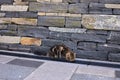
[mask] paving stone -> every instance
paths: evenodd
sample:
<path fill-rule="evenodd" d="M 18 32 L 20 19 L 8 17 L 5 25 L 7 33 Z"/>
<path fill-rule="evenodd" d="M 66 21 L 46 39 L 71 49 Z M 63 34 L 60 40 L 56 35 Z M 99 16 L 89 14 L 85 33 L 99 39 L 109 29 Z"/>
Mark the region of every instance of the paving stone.
<path fill-rule="evenodd" d="M 37 25 L 37 19 L 29 18 L 12 18 L 11 22 L 15 24 L 28 25 Z"/>
<path fill-rule="evenodd" d="M 112 43 L 116 44 L 120 44 L 120 32 L 118 32 L 112 31 L 109 36 L 108 39 L 109 42 Z"/>
<path fill-rule="evenodd" d="M 115 78 L 116 77 L 115 73 L 115 69 L 106 67 L 97 66 L 93 66 L 89 65 L 90 66 L 84 65 L 81 66 L 81 64 L 76 71 L 75 73 L 78 74 L 86 74 L 86 76 L 89 75 L 93 76 L 92 75 L 96 76 L 94 75 L 99 76 L 108 77 Z"/>
<path fill-rule="evenodd" d="M 0 4 L 12 4 L 13 2 L 13 0 L 0 0 Z"/>
<path fill-rule="evenodd" d="M 77 66 L 78 65 L 73 64 L 65 63 L 67 64 L 62 63 L 58 63 L 54 62 L 55 63 L 49 62 L 48 63 L 44 63 L 42 66 L 37 69 L 36 69 L 34 73 L 30 74 L 31 75 L 24 79 L 25 80 L 41 80 L 39 79 L 48 80 L 70 80 L 71 77 L 75 70 L 76 70 Z M 54 78 L 53 76 L 54 74 Z"/>
<path fill-rule="evenodd" d="M 6 56 L 2 55 L 0 55 L 0 63 L 5 64 L 15 59 L 15 57 Z"/>
<path fill-rule="evenodd" d="M 0 71 L 1 75 L 0 73 L 0 78 L 4 79 L 7 80 L 5 79 L 10 80 L 22 80 L 35 70 L 35 68 L 26 67 L 20 66 L 11 65 L 7 64 L 0 64 Z"/>
<path fill-rule="evenodd" d="M 96 47 L 96 43 L 88 42 L 79 42 L 77 48 L 81 50 L 96 50 L 97 46 Z"/>
<path fill-rule="evenodd" d="M 66 3 L 40 3 L 34 2 L 30 2 L 29 9 L 29 11 L 34 11 L 47 12 L 52 12 L 65 13 L 67 12 L 68 4 Z M 38 7 L 39 7 L 39 8 L 38 9 Z"/>
<path fill-rule="evenodd" d="M 41 39 L 28 37 L 21 37 L 20 43 L 23 45 L 33 45 L 40 46 L 41 44 Z"/>
<path fill-rule="evenodd" d="M 10 36 L 0 36 L 0 43 L 9 43 L 13 44 L 21 42 L 20 41 L 20 37 Z"/>
<path fill-rule="evenodd" d="M 88 13 L 88 4 L 84 3 L 77 3 L 75 4 L 70 4 L 69 7 L 69 13 Z"/>
<path fill-rule="evenodd" d="M 116 78 L 120 78 L 120 71 L 118 70 L 119 71 L 115 71 L 115 74 Z"/>
<path fill-rule="evenodd" d="M 39 62 L 41 61 L 37 62 L 39 61 L 34 61 L 21 59 L 15 59 L 11 61 L 6 64 L 9 64 L 21 66 L 29 67 L 36 68 L 42 65 L 44 62 Z"/>
<path fill-rule="evenodd" d="M 83 15 L 82 19 L 83 19 L 82 21 L 82 25 L 88 29 L 94 29 L 107 30 L 120 30 L 119 25 L 119 18 L 120 16 L 114 15 Z"/>
<path fill-rule="evenodd" d="M 31 37 L 43 38 L 43 39 L 48 37 L 49 35 L 49 30 L 48 29 L 44 27 L 41 27 L 37 26 L 39 27 L 35 26 L 20 26 L 19 24 L 18 29 L 18 34 L 21 36 L 30 36 L 28 37 L 32 36 Z"/>
<path fill-rule="evenodd" d="M 73 33 L 85 33 L 86 31 L 86 29 L 74 28 L 75 29 L 71 28 L 63 28 L 53 27 L 49 27 L 49 30 L 52 31 L 60 32 Z"/>
<path fill-rule="evenodd" d="M 79 58 L 90 59 L 103 60 L 107 60 L 107 59 L 108 54 L 107 51 L 95 51 L 91 50 L 93 51 L 88 51 L 78 50 L 74 50 L 75 54 L 76 52 L 76 57 Z"/>
<path fill-rule="evenodd" d="M 64 27 L 65 23 L 65 18 L 63 17 L 59 17 L 53 16 L 55 17 L 47 16 L 39 16 L 38 19 L 38 25 L 43 26 L 53 26 Z"/>
<path fill-rule="evenodd" d="M 118 62 L 120 62 L 120 53 L 110 53 L 108 56 L 108 60 Z"/>
<path fill-rule="evenodd" d="M 80 74 L 74 74 L 72 78 L 69 80 L 120 80 L 116 78 L 106 77 L 93 75 Z"/>
<path fill-rule="evenodd" d="M 1 5 L 1 11 L 27 11 L 28 7 L 29 6 L 25 6 L 21 5 L 23 6 L 17 5 Z"/>
<path fill-rule="evenodd" d="M 115 52 L 119 52 L 120 50 L 120 45 L 110 44 L 98 44 L 97 46 L 97 50 L 102 51 Z"/>

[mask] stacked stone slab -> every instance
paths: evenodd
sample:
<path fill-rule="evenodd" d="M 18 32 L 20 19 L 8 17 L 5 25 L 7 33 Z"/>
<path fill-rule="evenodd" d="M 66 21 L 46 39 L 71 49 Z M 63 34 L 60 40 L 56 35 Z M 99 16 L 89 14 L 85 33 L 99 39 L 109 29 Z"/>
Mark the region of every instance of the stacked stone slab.
<path fill-rule="evenodd" d="M 49 49 L 52 46 L 56 44 L 64 44 L 71 48 L 73 51 L 77 53 L 77 58 L 94 59 L 100 60 L 115 61 L 120 61 L 120 0 L 0 0 L 0 49 L 3 50 L 11 50 L 27 52 L 38 53 L 42 55 L 42 53 L 46 53 Z"/>

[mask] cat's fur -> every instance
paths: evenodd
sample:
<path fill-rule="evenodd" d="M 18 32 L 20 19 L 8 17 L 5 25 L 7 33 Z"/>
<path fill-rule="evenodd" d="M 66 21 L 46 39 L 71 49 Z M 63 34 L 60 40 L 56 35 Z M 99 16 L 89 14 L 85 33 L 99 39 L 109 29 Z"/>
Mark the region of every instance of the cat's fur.
<path fill-rule="evenodd" d="M 60 58 L 58 59 L 64 58 L 68 61 L 75 61 L 76 54 L 71 50 L 69 49 L 71 48 L 69 48 L 63 44 L 59 44 L 61 45 L 54 45 L 54 46 L 50 48 L 50 50 L 47 54 L 48 57 L 55 58 Z"/>

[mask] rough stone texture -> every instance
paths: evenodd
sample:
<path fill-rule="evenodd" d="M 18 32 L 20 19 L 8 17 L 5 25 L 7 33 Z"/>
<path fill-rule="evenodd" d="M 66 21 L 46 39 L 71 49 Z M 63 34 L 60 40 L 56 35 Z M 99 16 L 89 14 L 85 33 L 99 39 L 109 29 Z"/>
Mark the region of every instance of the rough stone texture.
<path fill-rule="evenodd" d="M 28 7 L 29 6 L 25 6 L 21 5 L 23 6 L 17 5 L 2 5 L 1 7 L 1 11 L 27 11 Z"/>
<path fill-rule="evenodd" d="M 109 54 L 105 51 L 87 51 L 77 50 L 75 51 L 76 53 L 77 58 L 81 58 L 94 59 L 103 60 L 107 60 L 107 55 Z"/>
<path fill-rule="evenodd" d="M 103 35 L 108 35 L 108 32 L 107 31 L 99 30 L 87 30 L 87 33 L 90 34 Z"/>
<path fill-rule="evenodd" d="M 9 43 L 13 44 L 20 43 L 20 37 L 17 37 L 13 36 L 15 37 L 9 36 L 0 36 L 0 43 Z"/>
<path fill-rule="evenodd" d="M 49 35 L 49 30 L 45 28 L 41 27 L 29 26 L 18 26 L 18 34 L 21 36 L 28 36 L 42 38 L 47 38 Z"/>
<path fill-rule="evenodd" d="M 0 0 L 0 4 L 12 4 L 13 0 Z"/>
<path fill-rule="evenodd" d="M 108 37 L 101 35 L 89 34 L 83 33 L 85 34 L 72 34 L 71 36 L 71 40 L 85 41 L 96 42 L 105 43 L 107 38 Z"/>
<path fill-rule="evenodd" d="M 0 35 L 11 36 L 18 36 L 17 33 L 17 31 L 5 30 L 0 30 Z"/>
<path fill-rule="evenodd" d="M 116 9 L 120 9 L 120 4 L 105 4 L 105 7 L 108 8 Z"/>
<path fill-rule="evenodd" d="M 100 0 L 80 0 L 80 2 L 89 3 L 93 2 L 96 3 Z"/>
<path fill-rule="evenodd" d="M 109 42 L 111 43 L 120 44 L 120 32 L 116 32 L 112 31 L 109 36 L 108 39 Z"/>
<path fill-rule="evenodd" d="M 7 29 L 7 25 L 0 25 L 0 30 L 5 29 Z"/>
<path fill-rule="evenodd" d="M 33 45 L 40 46 L 41 44 L 41 39 L 34 38 L 26 37 L 21 37 L 20 43 L 23 45 Z"/>
<path fill-rule="evenodd" d="M 22 18 L 20 17 L 25 18 L 37 18 L 37 13 L 35 12 L 7 12 L 5 15 L 5 17 L 11 17 Z"/>
<path fill-rule="evenodd" d="M 30 46 L 23 45 L 15 44 L 14 45 L 10 45 L 8 46 L 8 50 L 14 51 L 27 52 L 31 52 L 31 50 Z"/>
<path fill-rule="evenodd" d="M 114 15 L 83 15 L 82 25 L 88 29 L 95 29 L 108 30 L 120 30 L 119 24 L 120 26 L 119 21 L 120 17 L 119 19 L 120 16 Z"/>
<path fill-rule="evenodd" d="M 66 25 L 64 26 L 69 27 L 81 27 L 81 21 L 77 20 L 71 20 L 67 18 L 66 21 Z"/>
<path fill-rule="evenodd" d="M 58 3 L 62 2 L 62 0 L 50 0 L 51 2 Z"/>
<path fill-rule="evenodd" d="M 69 12 L 72 13 L 88 13 L 88 4 L 84 3 L 78 3 L 74 4 L 70 4 L 69 7 Z"/>
<path fill-rule="evenodd" d="M 0 12 L 0 17 L 4 17 L 5 15 L 5 13 L 4 12 Z"/>
<path fill-rule="evenodd" d="M 95 51 L 97 47 L 96 44 L 97 43 L 87 42 L 79 42 L 78 45 L 78 49 L 83 50 L 94 50 Z"/>
<path fill-rule="evenodd" d="M 120 0 L 99 0 L 100 3 L 116 3 L 114 4 L 119 3 L 120 3 Z"/>
<path fill-rule="evenodd" d="M 55 17 L 47 16 L 39 16 L 38 19 L 38 25 L 45 26 L 53 26 L 64 27 L 65 23 L 65 18 L 63 17 L 59 17 L 53 16 Z"/>
<path fill-rule="evenodd" d="M 111 53 L 108 55 L 108 59 L 111 61 L 119 61 L 120 63 L 120 53 Z"/>
<path fill-rule="evenodd" d="M 0 18 L 0 24 L 6 24 L 11 23 L 11 18 Z"/>
<path fill-rule="evenodd" d="M 79 0 L 63 0 L 64 3 L 79 3 Z"/>
<path fill-rule="evenodd" d="M 63 28 L 53 27 L 49 27 L 49 30 L 52 31 L 61 32 L 74 33 L 85 33 L 86 31 L 86 29 L 74 28 L 75 29 L 71 28 Z"/>
<path fill-rule="evenodd" d="M 67 10 L 68 4 L 66 3 L 43 3 L 31 2 L 29 6 L 29 11 L 35 11 L 48 12 L 60 12 L 58 13 L 63 12 L 67 12 Z M 38 7 L 39 7 L 39 8 L 38 9 Z"/>
<path fill-rule="evenodd" d="M 120 9 L 113 9 L 113 14 L 117 14 L 116 15 L 120 14 Z"/>
<path fill-rule="evenodd" d="M 37 19 L 25 18 L 12 18 L 11 22 L 15 24 L 30 25 L 37 25 Z"/>
<path fill-rule="evenodd" d="M 110 44 L 98 44 L 98 49 L 99 51 L 103 51 L 116 52 L 120 52 L 120 45 Z"/>

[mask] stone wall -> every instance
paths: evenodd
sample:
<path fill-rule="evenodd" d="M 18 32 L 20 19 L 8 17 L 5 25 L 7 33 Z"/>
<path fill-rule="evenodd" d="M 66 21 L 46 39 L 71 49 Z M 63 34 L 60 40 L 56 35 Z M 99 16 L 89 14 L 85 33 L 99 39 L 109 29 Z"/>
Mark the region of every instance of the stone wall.
<path fill-rule="evenodd" d="M 68 46 L 75 52 L 77 53 L 77 58 L 97 59 L 98 60 L 116 61 L 120 61 L 120 0 L 0 0 L 0 49 L 2 50 L 21 51 L 23 52 L 38 53 L 41 55 L 45 55 L 45 54 L 49 49 L 49 48 L 55 44 L 59 44 L 63 43 Z"/>

